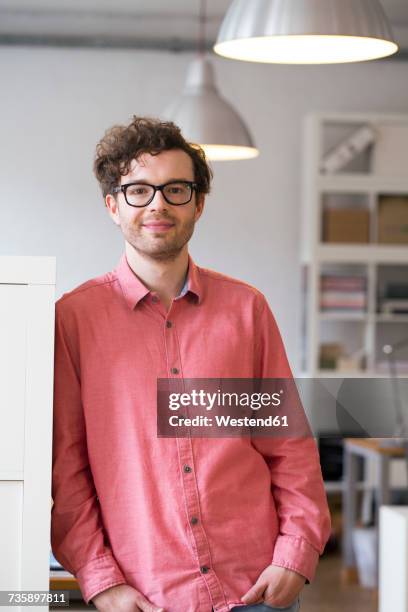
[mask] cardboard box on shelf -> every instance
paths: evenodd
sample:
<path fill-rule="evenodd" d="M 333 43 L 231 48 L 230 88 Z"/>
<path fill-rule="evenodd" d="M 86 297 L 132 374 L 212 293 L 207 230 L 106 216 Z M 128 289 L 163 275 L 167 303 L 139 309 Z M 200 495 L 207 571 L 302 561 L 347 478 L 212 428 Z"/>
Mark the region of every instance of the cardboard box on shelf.
<path fill-rule="evenodd" d="M 380 196 L 378 203 L 378 243 L 387 244 L 408 244 L 408 195 L 406 196 Z"/>
<path fill-rule="evenodd" d="M 323 221 L 323 241 L 330 243 L 369 243 L 369 210 L 361 208 L 328 208 L 324 210 Z"/>

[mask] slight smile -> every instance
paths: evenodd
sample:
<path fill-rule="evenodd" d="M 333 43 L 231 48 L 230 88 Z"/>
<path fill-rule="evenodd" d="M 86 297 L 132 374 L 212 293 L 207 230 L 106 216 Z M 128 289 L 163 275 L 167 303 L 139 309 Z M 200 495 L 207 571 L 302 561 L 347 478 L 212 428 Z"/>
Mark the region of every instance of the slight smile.
<path fill-rule="evenodd" d="M 143 227 L 150 231 L 157 232 L 161 232 L 166 231 L 174 227 L 174 224 L 170 223 L 158 222 L 153 222 L 149 223 L 143 224 Z"/>

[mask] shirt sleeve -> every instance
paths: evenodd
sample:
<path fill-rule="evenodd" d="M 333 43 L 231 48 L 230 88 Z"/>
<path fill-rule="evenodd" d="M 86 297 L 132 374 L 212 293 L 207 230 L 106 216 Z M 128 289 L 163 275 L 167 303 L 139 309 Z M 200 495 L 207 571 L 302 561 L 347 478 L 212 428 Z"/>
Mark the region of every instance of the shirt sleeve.
<path fill-rule="evenodd" d="M 114 557 L 103 528 L 98 500 L 88 458 L 85 421 L 82 407 L 78 348 L 73 340 L 73 333 L 70 337 L 64 330 L 61 312 L 57 301 L 55 323 L 54 385 L 53 445 L 52 488 L 53 504 L 51 518 L 51 544 L 54 555 L 64 568 L 75 576 L 78 581 L 84 599 L 88 604 L 94 596 L 112 586 L 127 583 Z"/>
<path fill-rule="evenodd" d="M 319 557 L 322 553 L 330 534 L 331 521 L 322 476 L 318 451 L 312 434 L 299 436 L 295 433 L 287 436 L 261 437 L 253 437 L 252 443 L 264 457 L 270 469 L 272 494 L 275 502 L 279 523 L 279 534 L 277 538 L 271 563 L 297 572 L 302 575 L 310 582 L 314 576 Z M 263 297 L 257 317 L 257 335 L 255 344 L 257 369 L 257 378 L 284 378 L 294 385 L 291 371 L 278 327 L 266 301 Z M 299 400 L 295 409 L 304 412 Z M 288 422 L 290 419 L 290 407 L 288 407 Z"/>

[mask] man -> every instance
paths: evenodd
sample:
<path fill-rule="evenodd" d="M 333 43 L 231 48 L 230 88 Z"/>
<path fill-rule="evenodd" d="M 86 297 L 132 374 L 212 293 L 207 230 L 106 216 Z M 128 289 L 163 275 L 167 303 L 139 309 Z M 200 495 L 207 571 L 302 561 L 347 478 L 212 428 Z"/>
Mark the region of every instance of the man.
<path fill-rule="evenodd" d="M 311 580 L 329 534 L 329 517 L 316 446 L 312 438 L 159 438 L 156 429 L 157 378 L 267 378 L 292 376 L 278 329 L 263 294 L 245 283 L 197 266 L 188 254 L 188 242 L 203 211 L 205 195 L 210 189 L 211 172 L 201 149 L 186 142 L 175 124 L 135 117 L 129 126 L 111 128 L 98 145 L 94 168 L 110 216 L 125 238 L 125 250 L 115 270 L 86 282 L 60 298 L 56 305 L 52 538 L 52 549 L 59 562 L 78 579 L 84 598 L 103 612 L 202 612 L 240 610 L 298 609 L 298 596 L 306 580 Z"/>

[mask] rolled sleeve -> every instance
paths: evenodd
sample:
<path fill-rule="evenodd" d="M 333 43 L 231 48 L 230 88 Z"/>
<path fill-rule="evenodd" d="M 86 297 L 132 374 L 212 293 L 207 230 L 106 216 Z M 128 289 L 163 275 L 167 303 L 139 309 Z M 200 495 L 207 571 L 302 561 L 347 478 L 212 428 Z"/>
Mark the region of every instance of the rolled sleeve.
<path fill-rule="evenodd" d="M 320 553 L 303 538 L 294 536 L 284 535 L 280 535 L 276 540 L 272 564 L 286 568 L 290 570 L 295 571 L 303 576 L 310 582 L 313 580 L 318 562 Z"/>
<path fill-rule="evenodd" d="M 88 605 L 94 596 L 113 586 L 126 583 L 126 582 L 114 559 L 111 554 L 106 554 L 89 561 L 87 564 L 77 571 L 76 576 L 84 599 Z"/>

